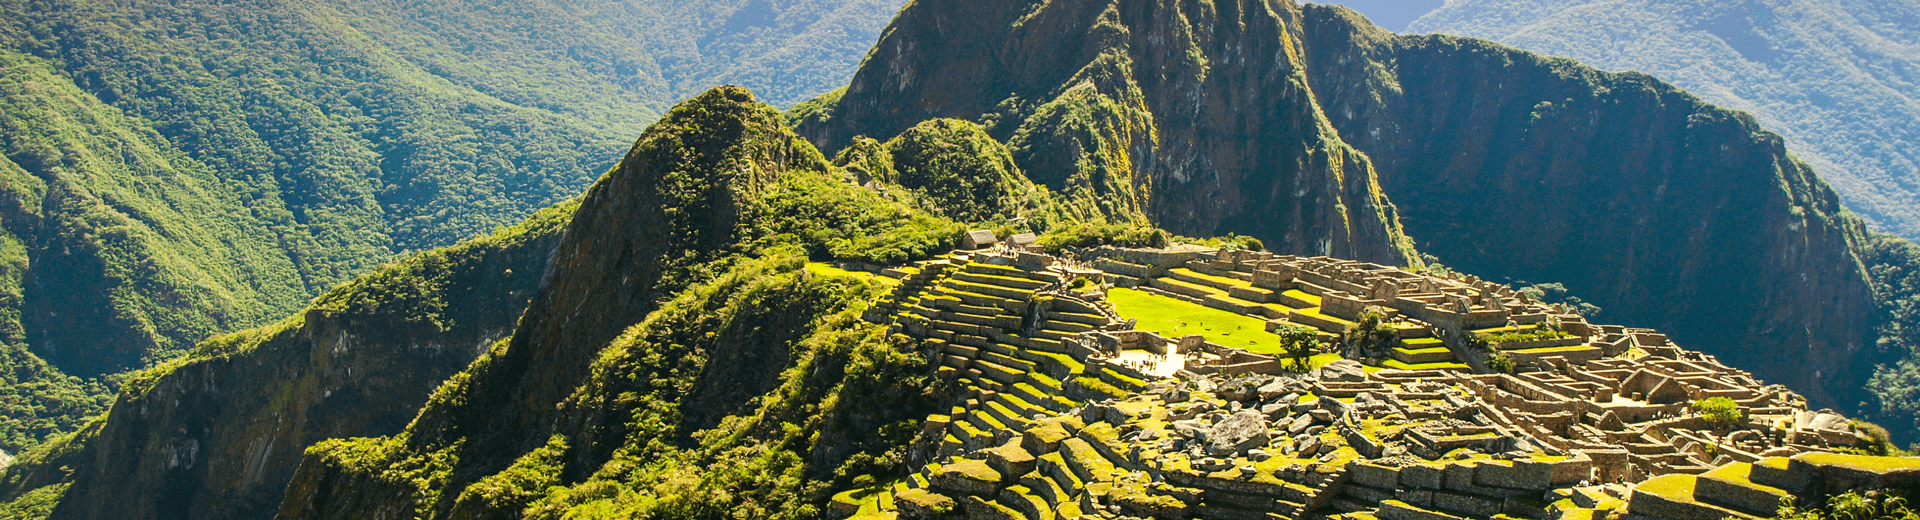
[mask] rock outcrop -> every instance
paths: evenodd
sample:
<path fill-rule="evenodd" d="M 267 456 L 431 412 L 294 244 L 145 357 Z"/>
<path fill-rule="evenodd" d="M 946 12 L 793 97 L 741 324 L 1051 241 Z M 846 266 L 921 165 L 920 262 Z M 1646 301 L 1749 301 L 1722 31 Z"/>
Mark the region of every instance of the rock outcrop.
<path fill-rule="evenodd" d="M 977 120 L 1013 150 L 1017 164 L 1031 179 L 1058 192 L 1067 213 L 1079 218 L 1145 219 L 1172 232 L 1191 236 L 1250 235 L 1283 252 L 1330 255 L 1404 265 L 1414 261 L 1390 202 L 1382 195 L 1367 158 L 1341 141 L 1319 109 L 1308 86 L 1295 6 L 1260 0 L 1181 2 L 1114 0 L 1098 2 L 957 1 L 914 2 L 892 23 L 848 88 L 807 108 L 796 129 L 829 153 L 847 146 L 859 135 L 886 140 L 930 118 Z"/>

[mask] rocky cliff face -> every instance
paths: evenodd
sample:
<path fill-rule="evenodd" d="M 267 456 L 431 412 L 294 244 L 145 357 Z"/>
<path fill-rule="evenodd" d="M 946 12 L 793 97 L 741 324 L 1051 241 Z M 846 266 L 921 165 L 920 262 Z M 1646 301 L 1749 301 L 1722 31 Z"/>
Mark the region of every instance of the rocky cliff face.
<path fill-rule="evenodd" d="M 1864 228 L 1810 168 L 1789 156 L 1781 139 L 1744 114 L 1722 109 L 1645 75 L 1603 73 L 1563 59 L 1541 57 L 1485 41 L 1444 36 L 1392 36 L 1342 8 L 1306 6 L 1302 21 L 1309 75 L 1317 98 L 1344 138 L 1369 155 L 1422 251 L 1470 272 L 1530 281 L 1558 281 L 1607 310 L 1606 320 L 1660 328 L 1688 347 L 1708 351 L 1774 382 L 1785 383 L 1828 406 L 1851 406 L 1861 400 L 1859 385 L 1872 367 L 1857 360 L 1879 315 L 1857 251 L 1865 244 Z"/>
<path fill-rule="evenodd" d="M 29 455 L 7 469 L 4 492 L 9 500 L 47 486 L 65 486 L 65 495 L 49 518 L 266 518 L 275 510 L 305 447 L 327 438 L 390 434 L 404 428 L 440 381 L 460 370 L 495 341 L 508 335 L 536 285 L 572 207 L 564 204 L 536 215 L 524 224 L 460 246 L 426 253 L 340 286 L 302 313 L 277 324 L 211 339 L 186 358 L 140 374 L 126 384 L 111 414 L 76 435 Z"/>
<path fill-rule="evenodd" d="M 1397 264 L 1413 262 L 1391 205 L 1380 190 L 1368 159 L 1340 140 L 1317 106 L 1307 80 L 1295 7 L 1285 2 L 1233 0 L 1189 2 L 1118 0 L 1098 2 L 933 0 L 910 4 L 889 27 L 847 90 L 808 108 L 797 129 L 825 150 L 838 150 L 858 135 L 886 140 L 929 118 L 978 120 L 1013 149 L 1016 161 L 1029 177 L 1059 193 L 1067 213 L 1079 219 L 1147 220 L 1176 233 L 1200 237 L 1236 233 L 1254 236 L 1282 252 L 1337 256 Z"/>

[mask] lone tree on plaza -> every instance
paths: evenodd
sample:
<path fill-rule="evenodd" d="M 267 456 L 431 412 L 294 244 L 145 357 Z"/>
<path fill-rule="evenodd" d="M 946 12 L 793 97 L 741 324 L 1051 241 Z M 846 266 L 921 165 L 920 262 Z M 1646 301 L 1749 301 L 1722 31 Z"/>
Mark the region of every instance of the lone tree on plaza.
<path fill-rule="evenodd" d="M 1275 331 L 1279 337 L 1281 350 L 1290 361 L 1288 368 L 1296 372 L 1307 372 L 1310 368 L 1310 359 L 1319 345 L 1319 339 L 1316 332 L 1307 328 L 1292 326 L 1283 326 Z"/>
<path fill-rule="evenodd" d="M 1728 397 L 1711 397 L 1694 402 L 1694 407 L 1705 419 L 1717 429 L 1724 429 L 1737 423 L 1743 417 L 1738 404 Z"/>

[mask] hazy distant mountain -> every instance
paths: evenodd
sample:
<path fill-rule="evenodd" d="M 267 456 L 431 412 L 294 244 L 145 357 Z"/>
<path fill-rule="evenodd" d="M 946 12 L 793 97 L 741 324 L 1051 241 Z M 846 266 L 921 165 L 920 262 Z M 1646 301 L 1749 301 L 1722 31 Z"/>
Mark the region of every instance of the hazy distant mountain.
<path fill-rule="evenodd" d="M 898 11 L 899 0 L 769 0 L 524 2 L 410 0 L 35 2 L 0 0 L 0 384 L 0 448 L 12 452 L 105 407 L 102 385 L 67 377 L 105 376 L 174 358 L 209 335 L 260 325 L 306 305 L 311 298 L 404 252 L 437 248 L 518 222 L 535 210 L 573 196 L 613 165 L 635 136 L 675 101 L 722 82 L 750 85 L 776 104 L 793 104 L 845 83 L 884 24 Z"/>
<path fill-rule="evenodd" d="M 1910 237 L 1920 236 L 1920 3 L 1902 0 L 1449 0 L 1446 6 L 1415 21 L 1408 31 L 1482 37 L 1539 53 L 1572 57 L 1588 65 L 1611 71 L 1639 70 L 1671 82 L 1714 103 L 1752 113 L 1766 127 L 1785 136 L 1792 151 L 1809 163 L 1842 194 L 1849 207 L 1880 229 Z"/>

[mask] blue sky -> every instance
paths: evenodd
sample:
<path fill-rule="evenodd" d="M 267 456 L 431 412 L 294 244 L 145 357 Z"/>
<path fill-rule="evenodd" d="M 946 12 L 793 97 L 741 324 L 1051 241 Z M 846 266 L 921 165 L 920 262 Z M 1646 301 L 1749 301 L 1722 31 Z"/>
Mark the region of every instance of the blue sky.
<path fill-rule="evenodd" d="M 1404 31 L 1411 22 L 1421 16 L 1444 5 L 1444 0 L 1307 0 L 1307 3 L 1340 4 L 1359 12 L 1380 27 L 1396 32 Z"/>

